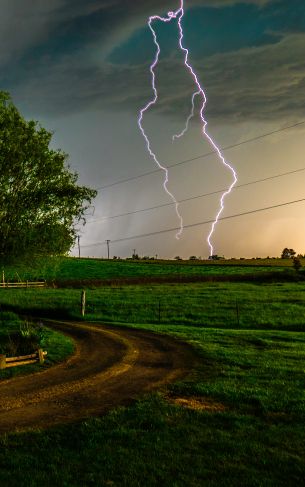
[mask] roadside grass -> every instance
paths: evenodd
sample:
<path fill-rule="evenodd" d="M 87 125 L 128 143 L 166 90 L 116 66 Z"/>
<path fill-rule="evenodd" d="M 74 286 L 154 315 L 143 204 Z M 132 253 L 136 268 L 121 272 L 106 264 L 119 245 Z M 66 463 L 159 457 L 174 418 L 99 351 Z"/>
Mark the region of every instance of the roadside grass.
<path fill-rule="evenodd" d="M 207 328 L 211 327 L 249 329 L 278 329 L 296 331 L 305 331 L 305 286 L 301 283 L 279 283 L 261 284 L 239 283 L 206 283 L 133 285 L 123 286 L 106 286 L 98 288 L 87 289 L 86 296 L 87 302 L 85 319 L 98 321 L 131 323 L 194 325 Z M 0 297 L 3 309 L 39 316 L 80 319 L 80 289 L 39 289 L 17 290 L 2 289 L 0 293 Z"/>
<path fill-rule="evenodd" d="M 5 279 L 10 281 L 15 280 L 45 279 L 49 282 L 54 281 L 67 281 L 100 279 L 104 280 L 111 279 L 180 276 L 234 275 L 267 272 L 279 272 L 292 267 L 292 259 L 260 259 L 238 260 L 204 261 L 175 261 L 171 260 L 153 261 L 88 259 L 66 258 L 48 258 L 50 259 L 39 260 L 34 264 L 22 264 L 11 266 L 7 265 L 3 266 Z"/>
<path fill-rule="evenodd" d="M 68 337 L 60 333 L 44 327 L 42 331 L 42 339 L 40 344 L 42 348 L 48 352 L 44 365 L 34 364 L 14 367 L 0 370 L 0 381 L 6 379 L 39 371 L 43 368 L 48 367 L 62 360 L 73 353 L 74 347 L 73 341 Z M 5 347 L 8 337 L 19 331 L 24 323 L 24 320 L 14 313 L 2 311 L 0 314 L 0 348 Z M 9 356 L 11 354 L 5 353 Z M 1 353 L 5 351 L 3 349 Z"/>
<path fill-rule="evenodd" d="M 149 395 L 128 407 L 116 409 L 102 418 L 94 418 L 75 424 L 42 431 L 6 435 L 0 438 L 0 480 L 2 484 L 16 486 L 56 485 L 79 486 L 89 485 L 110 486 L 214 486 L 273 486 L 302 485 L 305 474 L 305 395 L 304 391 L 305 381 L 304 365 L 305 353 L 305 337 L 301 333 L 204 329 L 196 327 L 134 325 L 173 334 L 194 344 L 202 357 L 201 366 L 187 379 L 171 386 L 159 393 Z M 190 407 L 180 407 L 176 401 L 179 397 L 190 403 Z M 203 408 L 193 407 L 190 399 L 195 399 Z"/>

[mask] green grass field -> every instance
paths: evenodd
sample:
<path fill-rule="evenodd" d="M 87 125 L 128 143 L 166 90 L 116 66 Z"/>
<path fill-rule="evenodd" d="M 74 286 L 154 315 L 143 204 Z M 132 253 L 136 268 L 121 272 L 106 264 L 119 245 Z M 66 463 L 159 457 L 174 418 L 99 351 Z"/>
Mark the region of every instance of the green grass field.
<path fill-rule="evenodd" d="M 188 379 L 172 385 L 157 394 L 150 394 L 128 407 L 118 409 L 101 418 L 93 418 L 75 425 L 0 437 L 0 480 L 3 485 L 34 486 L 42 484 L 49 486 L 178 486 L 294 486 L 303 484 L 305 475 L 305 284 L 301 282 L 250 283 L 244 282 L 118 285 L 87 289 L 87 319 L 148 329 L 176 336 L 192 344 L 199 353 L 201 363 Z M 1 308 L 45 315 L 79 318 L 80 289 L 0 290 Z M 108 273 L 112 263 L 107 262 Z M 71 273 L 73 280 L 77 271 Z"/>
<path fill-rule="evenodd" d="M 128 285 L 105 286 L 86 290 L 86 319 L 107 322 L 138 323 L 172 325 L 194 325 L 205 328 L 213 327 L 224 328 L 298 330 L 305 331 L 305 286 L 304 282 L 258 284 L 229 282 L 219 283 L 200 283 Z M 65 318 L 80 318 L 80 301 L 81 291 L 77 289 L 38 289 L 18 290 L 2 289 L 0 293 L 1 304 L 5 308 L 39 316 L 49 316 Z"/>
<path fill-rule="evenodd" d="M 128 278 L 162 277 L 169 276 L 195 276 L 245 274 L 257 273 L 269 271 L 282 271 L 293 266 L 291 259 L 270 259 L 232 260 L 210 261 L 157 261 L 110 260 L 96 259 L 56 258 L 36 262 L 35 268 L 31 265 L 5 266 L 3 268 L 6 280 L 17 280 L 44 279 L 50 282 L 53 281 L 82 280 Z"/>

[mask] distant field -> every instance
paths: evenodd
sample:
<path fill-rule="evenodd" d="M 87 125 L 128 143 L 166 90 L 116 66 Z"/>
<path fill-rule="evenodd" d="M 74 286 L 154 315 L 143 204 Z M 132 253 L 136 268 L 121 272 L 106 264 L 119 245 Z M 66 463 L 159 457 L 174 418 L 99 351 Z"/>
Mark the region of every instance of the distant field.
<path fill-rule="evenodd" d="M 174 276 L 185 276 L 236 275 L 257 273 L 273 271 L 274 272 L 279 272 L 292 267 L 292 259 L 268 259 L 201 261 L 161 261 L 153 260 L 149 261 L 123 260 L 84 259 L 70 258 L 55 258 L 45 261 L 41 261 L 35 268 L 31 265 L 7 266 L 3 268 L 6 280 L 15 280 L 44 279 L 48 281 L 89 280 L 104 280 L 124 278 L 138 278 Z"/>

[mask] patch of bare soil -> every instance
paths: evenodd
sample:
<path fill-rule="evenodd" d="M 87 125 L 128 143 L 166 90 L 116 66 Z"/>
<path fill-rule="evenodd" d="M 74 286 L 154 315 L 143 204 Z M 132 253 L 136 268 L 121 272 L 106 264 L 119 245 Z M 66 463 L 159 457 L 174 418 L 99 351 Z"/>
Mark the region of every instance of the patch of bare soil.
<path fill-rule="evenodd" d="M 92 416 L 100 415 L 119 405 L 126 405 L 143 393 L 156 389 L 163 385 L 181 378 L 189 373 L 197 361 L 196 357 L 190 346 L 173 338 L 140 330 L 71 322 L 47 321 L 47 325 L 72 337 L 76 344 L 76 353 L 65 362 L 39 373 L 0 382 L 0 433 L 26 430 L 32 428 L 44 428 L 63 423 L 74 422 Z"/>
<path fill-rule="evenodd" d="M 190 409 L 202 411 L 207 411 L 212 413 L 225 411 L 227 408 L 221 403 L 210 400 L 212 399 L 201 397 L 172 397 L 168 398 L 171 403 Z"/>

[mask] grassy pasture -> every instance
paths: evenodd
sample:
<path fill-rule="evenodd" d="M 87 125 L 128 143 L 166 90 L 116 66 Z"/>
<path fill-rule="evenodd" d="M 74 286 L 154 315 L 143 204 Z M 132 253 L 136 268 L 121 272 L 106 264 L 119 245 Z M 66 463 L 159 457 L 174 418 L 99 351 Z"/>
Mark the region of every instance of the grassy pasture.
<path fill-rule="evenodd" d="M 182 261 L 164 260 L 144 261 L 122 260 L 85 259 L 69 258 L 55 258 L 37 262 L 35 267 L 29 265 L 3 266 L 6 280 L 17 280 L 44 279 L 48 281 L 56 281 L 104 279 L 157 277 L 172 276 L 193 276 L 247 274 L 271 271 L 277 272 L 292 267 L 292 263 L 291 259 L 264 259 L 232 260 L 210 261 Z"/>
<path fill-rule="evenodd" d="M 157 330 L 175 335 L 192 342 L 202 356 L 202 365 L 189 380 L 175 384 L 160 394 L 152 394 L 128 407 L 120 408 L 101 418 L 95 418 L 70 426 L 65 426 L 46 431 L 10 435 L 0 438 L 0 479 L 3 485 L 35 486 L 39 484 L 77 486 L 92 485 L 109 486 L 199 486 L 274 486 L 301 485 L 305 474 L 305 396 L 304 392 L 305 380 L 304 366 L 305 352 L 305 338 L 303 334 L 286 332 L 223 330 L 173 326 L 161 327 Z M 181 407 L 182 398 L 186 407 Z"/>
<path fill-rule="evenodd" d="M 302 486 L 305 475 L 305 282 L 295 282 L 252 283 L 244 282 L 213 282 L 170 284 L 116 285 L 87 289 L 87 319 L 167 333 L 192 343 L 200 355 L 200 365 L 189 378 L 164 389 L 158 394 L 151 394 L 128 407 L 118 409 L 101 418 L 93 418 L 74 425 L 55 428 L 45 432 L 34 431 L 24 434 L 8 435 L 0 438 L 0 481 L 3 485 L 34 486 L 42 484 L 74 487 L 91 485 L 108 486 L 230 486 Z M 3 309 L 46 315 L 79 319 L 80 289 L 6 290 L 0 291 L 0 301 Z M 71 276 L 88 276 L 84 269 L 71 271 Z M 162 264 L 153 262 L 144 268 L 151 269 Z M 104 262 L 110 276 L 110 266 L 118 262 Z M 143 263 L 127 263 L 136 267 L 135 274 Z M 79 261 L 70 259 L 69 266 L 78 265 Z M 248 272 L 248 266 L 238 270 Z"/>
<path fill-rule="evenodd" d="M 86 319 L 95 321 L 156 324 L 171 325 L 194 325 L 205 328 L 271 329 L 305 331 L 305 286 L 304 282 L 260 284 L 227 282 L 221 283 L 200 283 L 129 285 L 104 286 L 87 290 Z M 14 290 L 2 289 L 0 293 L 1 304 L 4 308 L 18 310 L 23 313 L 54 317 L 80 319 L 80 289 L 42 289 Z"/>

